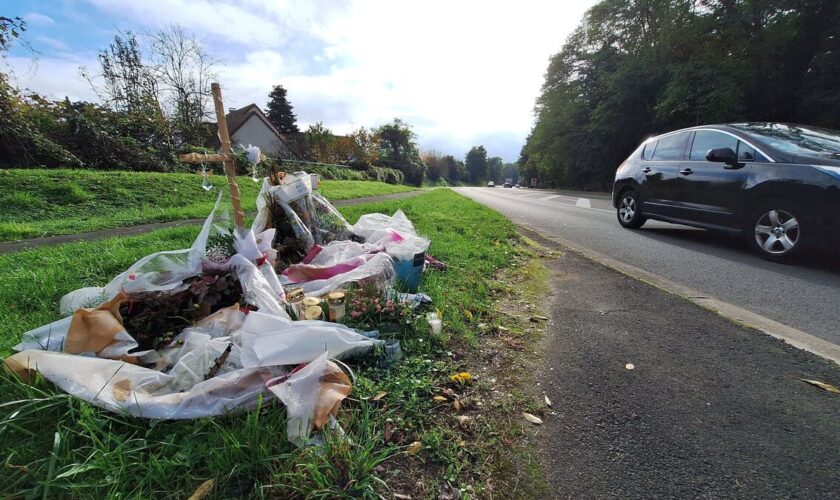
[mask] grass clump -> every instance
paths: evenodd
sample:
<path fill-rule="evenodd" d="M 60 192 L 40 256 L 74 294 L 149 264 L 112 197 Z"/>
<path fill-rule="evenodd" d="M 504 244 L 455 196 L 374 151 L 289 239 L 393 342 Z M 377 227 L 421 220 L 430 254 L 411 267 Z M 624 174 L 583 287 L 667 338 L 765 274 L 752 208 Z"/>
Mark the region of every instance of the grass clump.
<path fill-rule="evenodd" d="M 25 169 L 0 170 L 0 206 L 5 207 L 0 214 L 0 242 L 53 235 L 67 234 L 148 223 L 206 217 L 213 207 L 218 191 L 214 189 L 208 192 L 201 188 L 201 176 L 196 174 L 113 171 Z M 337 200 L 407 191 L 413 189 L 405 186 L 363 181 L 328 181 L 322 181 L 321 190 L 329 200 Z M 239 179 L 243 207 L 247 210 L 255 209 L 256 198 L 261 185 L 244 176 Z M 227 186 L 226 177 L 217 174 L 210 177 L 215 188 Z"/>
<path fill-rule="evenodd" d="M 448 488 L 483 493 L 488 475 L 495 470 L 490 450 L 508 450 L 510 436 L 488 415 L 484 418 L 479 393 L 493 385 L 483 378 L 476 361 L 482 322 L 493 319 L 498 271 L 523 254 L 512 224 L 499 214 L 448 190 L 434 190 L 419 197 L 341 209 L 352 224 L 362 213 L 404 211 L 420 233 L 432 239 L 431 253 L 448 264 L 446 272 L 430 272 L 420 289 L 431 296 L 444 318 L 444 335 L 433 336 L 422 318 L 400 338 L 404 357 L 398 365 L 383 365 L 377 356 L 352 361 L 357 376 L 352 395 L 344 403 L 338 419 L 347 436 L 343 439 L 328 436 L 323 448 L 296 449 L 286 441 L 285 412 L 277 402 L 267 401 L 255 410 L 206 419 L 155 422 L 108 412 L 72 398 L 42 381 L 29 386 L 4 374 L 0 379 L 0 434 L 7 456 L 0 472 L 0 496 L 187 497 L 205 481 L 213 480 L 212 497 L 253 496 L 292 497 L 375 497 L 397 493 L 434 497 Z M 80 286 L 101 285 L 142 256 L 156 251 L 189 246 L 198 228 L 175 228 L 135 237 L 66 245 L 0 256 L 0 269 L 11 271 L 0 284 L 0 355 L 6 355 L 24 331 L 57 318 L 56 305 L 60 295 Z M 453 383 L 450 374 L 473 371 L 473 382 Z M 460 415 L 472 415 L 472 424 L 464 425 Z"/>

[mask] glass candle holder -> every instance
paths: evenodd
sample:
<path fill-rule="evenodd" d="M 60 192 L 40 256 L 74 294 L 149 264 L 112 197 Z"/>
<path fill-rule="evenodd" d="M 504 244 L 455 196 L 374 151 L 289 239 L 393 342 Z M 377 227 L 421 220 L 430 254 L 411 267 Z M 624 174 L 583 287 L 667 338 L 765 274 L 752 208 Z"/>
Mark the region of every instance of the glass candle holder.
<path fill-rule="evenodd" d="M 327 299 L 329 307 L 329 320 L 332 322 L 338 322 L 345 316 L 345 301 L 346 295 L 344 291 L 333 291 L 328 294 Z"/>

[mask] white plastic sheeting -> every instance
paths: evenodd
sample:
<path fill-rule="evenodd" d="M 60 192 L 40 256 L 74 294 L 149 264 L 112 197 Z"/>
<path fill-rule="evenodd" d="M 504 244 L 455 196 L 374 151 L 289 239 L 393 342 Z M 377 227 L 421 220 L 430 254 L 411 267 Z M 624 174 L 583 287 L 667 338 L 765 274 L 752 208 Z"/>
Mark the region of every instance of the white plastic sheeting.
<path fill-rule="evenodd" d="M 372 281 L 384 286 L 394 278 L 393 260 L 376 245 L 362 244 L 350 241 L 336 241 L 320 249 L 319 253 L 306 264 L 298 264 L 290 266 L 280 276 L 281 283 L 285 286 L 297 285 L 301 287 L 306 295 L 321 296 L 331 291 L 346 287 L 351 283 Z"/>
<path fill-rule="evenodd" d="M 184 419 L 218 415 L 239 408 L 252 408 L 265 390 L 265 381 L 288 372 L 288 366 L 311 362 L 321 356 L 340 358 L 371 351 L 381 341 L 369 339 L 340 324 L 311 321 L 292 322 L 269 314 L 251 313 L 247 316 L 232 307 L 220 311 L 180 333 L 177 338 L 183 344 L 158 351 L 159 357 L 156 368 L 147 368 L 118 360 L 39 350 L 26 350 L 5 359 L 8 368 L 24 376 L 36 371 L 63 390 L 95 405 L 115 412 L 125 412 L 138 417 L 162 419 Z M 213 377 L 205 379 L 229 345 L 230 353 Z M 313 394 L 296 396 L 302 398 L 319 396 L 317 389 Z"/>
<path fill-rule="evenodd" d="M 380 213 L 366 214 L 362 215 L 357 222 L 351 227 L 354 234 L 368 241 L 374 232 L 383 229 L 394 229 L 406 234 L 417 235 L 412 223 L 401 210 L 397 210 L 392 217 Z"/>

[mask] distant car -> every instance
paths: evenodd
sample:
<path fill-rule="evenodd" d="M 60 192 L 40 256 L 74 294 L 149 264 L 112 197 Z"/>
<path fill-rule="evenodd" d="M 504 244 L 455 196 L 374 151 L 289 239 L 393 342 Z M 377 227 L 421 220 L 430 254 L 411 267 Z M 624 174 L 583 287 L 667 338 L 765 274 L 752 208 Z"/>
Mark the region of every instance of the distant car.
<path fill-rule="evenodd" d="M 782 261 L 808 247 L 840 248 L 840 132 L 808 126 L 777 123 L 736 123 L 694 127 L 668 133 L 646 140 L 620 165 L 616 173 L 612 197 L 619 224 L 627 228 L 640 228 L 648 218 L 744 235 L 753 249 L 767 260 Z"/>
<path fill-rule="evenodd" d="M 512 180 L 513 179 L 510 178 L 506 179 L 503 185 L 504 188 L 512 188 L 513 184 Z"/>
<path fill-rule="evenodd" d="M 518 183 L 516 184 L 515 184 L 514 188 L 521 188 L 520 184 Z"/>
<path fill-rule="evenodd" d="M 495 187 L 495 183 L 493 181 L 489 181 L 487 184 L 487 187 Z"/>

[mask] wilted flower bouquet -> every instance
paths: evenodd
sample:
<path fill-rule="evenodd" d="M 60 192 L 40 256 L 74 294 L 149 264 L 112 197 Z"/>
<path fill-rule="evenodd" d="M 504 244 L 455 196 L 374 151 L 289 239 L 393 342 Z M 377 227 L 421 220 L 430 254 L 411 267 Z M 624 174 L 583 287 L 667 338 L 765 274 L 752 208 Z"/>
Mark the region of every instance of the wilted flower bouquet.
<path fill-rule="evenodd" d="M 348 299 L 346 307 L 345 322 L 348 326 L 365 330 L 372 329 L 389 329 L 400 330 L 413 323 L 414 316 L 413 311 L 408 302 L 399 302 L 389 298 L 389 294 L 383 292 L 375 286 L 364 286 L 348 292 Z"/>

